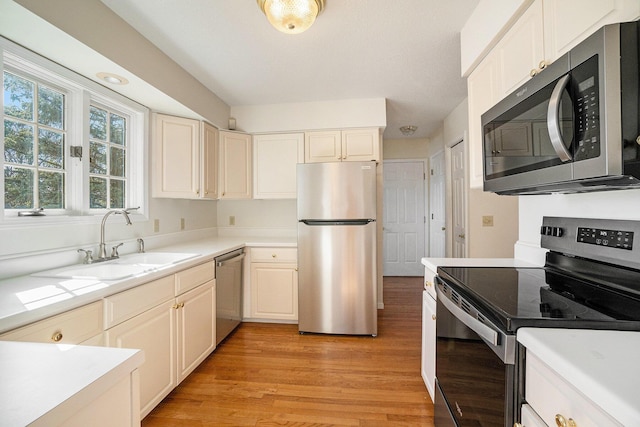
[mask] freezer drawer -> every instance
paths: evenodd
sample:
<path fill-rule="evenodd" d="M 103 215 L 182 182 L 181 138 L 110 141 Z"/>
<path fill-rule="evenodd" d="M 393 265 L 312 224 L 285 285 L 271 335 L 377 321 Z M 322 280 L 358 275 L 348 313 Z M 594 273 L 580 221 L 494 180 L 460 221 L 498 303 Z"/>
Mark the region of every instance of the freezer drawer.
<path fill-rule="evenodd" d="M 376 222 L 369 222 L 363 225 L 307 225 L 301 222 L 298 227 L 299 303 L 299 332 L 359 335 L 377 335 L 376 230 Z"/>

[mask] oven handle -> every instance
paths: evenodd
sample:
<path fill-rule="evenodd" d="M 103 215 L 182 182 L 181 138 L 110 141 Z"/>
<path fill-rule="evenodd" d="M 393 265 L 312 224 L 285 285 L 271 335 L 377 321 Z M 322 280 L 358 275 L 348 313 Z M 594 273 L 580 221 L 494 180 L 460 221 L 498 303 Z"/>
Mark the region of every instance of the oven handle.
<path fill-rule="evenodd" d="M 440 289 L 437 289 L 437 297 L 442 303 L 452 314 L 480 336 L 483 339 L 494 346 L 498 346 L 498 333 L 494 330 L 473 317 L 457 306 L 454 302 L 450 300 L 448 296 L 441 292 Z"/>

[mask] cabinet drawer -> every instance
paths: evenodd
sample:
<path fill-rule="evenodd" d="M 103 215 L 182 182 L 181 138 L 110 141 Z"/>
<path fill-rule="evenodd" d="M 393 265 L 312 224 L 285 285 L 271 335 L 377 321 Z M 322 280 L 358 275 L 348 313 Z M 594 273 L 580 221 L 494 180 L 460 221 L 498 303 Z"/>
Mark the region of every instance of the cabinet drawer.
<path fill-rule="evenodd" d="M 566 420 L 573 419 L 578 427 L 584 427 L 623 426 L 589 399 L 531 352 L 527 350 L 526 357 L 526 373 L 525 400 L 548 426 L 556 426 L 555 415 L 560 413 Z"/>
<path fill-rule="evenodd" d="M 126 291 L 105 298 L 105 313 L 104 328 L 108 329 L 160 304 L 166 301 L 174 298 L 174 287 L 175 279 L 173 274 Z"/>
<path fill-rule="evenodd" d="M 214 279 L 215 275 L 214 264 L 212 260 L 180 272 L 176 274 L 175 287 L 175 296 L 179 295 L 208 281 Z"/>
<path fill-rule="evenodd" d="M 102 301 L 99 301 L 52 317 L 23 327 L 4 334 L 0 338 L 5 341 L 20 341 L 49 343 L 78 344 L 93 337 L 102 333 L 102 324 L 103 308 Z"/>
<path fill-rule="evenodd" d="M 524 404 L 521 408 L 521 425 L 524 427 L 548 427 L 528 404 Z"/>
<path fill-rule="evenodd" d="M 251 248 L 251 262 L 276 262 L 297 263 L 297 248 Z"/>

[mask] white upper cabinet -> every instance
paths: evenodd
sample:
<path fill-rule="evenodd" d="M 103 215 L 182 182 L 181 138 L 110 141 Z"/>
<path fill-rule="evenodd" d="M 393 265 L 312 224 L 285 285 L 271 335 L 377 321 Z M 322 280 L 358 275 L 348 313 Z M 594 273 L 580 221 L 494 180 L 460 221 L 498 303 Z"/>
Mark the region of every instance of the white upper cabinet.
<path fill-rule="evenodd" d="M 544 0 L 545 42 L 549 57 L 556 59 L 603 26 L 612 23 L 637 20 L 640 16 L 640 1 L 636 0 Z"/>
<path fill-rule="evenodd" d="M 324 162 L 353 161 L 380 161 L 380 131 L 376 128 L 366 128 L 364 129 L 354 129 L 339 131 L 317 131 L 305 133 L 305 163 Z"/>
<path fill-rule="evenodd" d="M 253 198 L 258 199 L 296 199 L 296 163 L 304 163 L 304 133 L 288 133 L 284 134 L 253 135 Z"/>
<path fill-rule="evenodd" d="M 190 119 L 159 114 L 154 114 L 155 126 L 155 132 L 152 139 L 153 171 L 152 196 L 157 197 L 182 198 L 198 198 L 199 188 L 199 167 L 200 149 L 199 142 L 200 126 L 199 121 Z"/>
<path fill-rule="evenodd" d="M 197 120 L 159 114 L 154 114 L 154 131 L 152 139 L 152 197 L 196 199 L 202 198 L 213 199 L 217 198 L 217 152 L 218 130 L 209 124 Z"/>
<path fill-rule="evenodd" d="M 240 132 L 223 131 L 219 131 L 219 144 L 220 152 L 219 175 L 218 199 L 251 199 L 252 195 L 251 188 L 251 157 L 252 153 L 251 146 L 251 136 Z"/>

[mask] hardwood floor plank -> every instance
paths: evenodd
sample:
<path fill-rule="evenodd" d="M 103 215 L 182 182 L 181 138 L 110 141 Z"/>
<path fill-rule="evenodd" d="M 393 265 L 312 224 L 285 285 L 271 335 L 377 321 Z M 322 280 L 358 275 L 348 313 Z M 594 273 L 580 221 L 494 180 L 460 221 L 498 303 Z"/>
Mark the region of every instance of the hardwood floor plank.
<path fill-rule="evenodd" d="M 297 325 L 256 323 L 244 323 L 178 387 L 142 421 L 142 427 L 195 426 L 281 426 L 304 427 L 343 426 L 376 427 L 433 426 L 433 407 L 420 374 L 422 277 L 391 277 L 384 280 L 385 309 L 378 311 L 378 337 L 337 336 L 309 334 L 299 335 Z"/>

